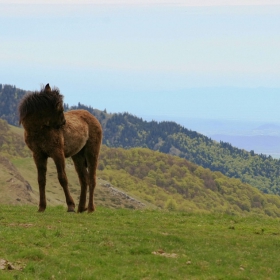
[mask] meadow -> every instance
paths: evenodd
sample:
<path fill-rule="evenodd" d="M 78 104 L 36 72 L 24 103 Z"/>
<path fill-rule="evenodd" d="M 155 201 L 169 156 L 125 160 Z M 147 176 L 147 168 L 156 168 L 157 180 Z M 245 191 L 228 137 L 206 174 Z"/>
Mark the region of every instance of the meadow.
<path fill-rule="evenodd" d="M 67 213 L 63 206 L 56 206 L 48 207 L 44 213 L 36 213 L 37 207 L 33 206 L 8 206 L 0 205 L 0 263 L 6 261 L 7 266 L 0 270 L 0 279 L 147 279 L 280 279 L 280 270 L 278 258 L 280 247 L 280 228 L 279 219 L 266 217 L 254 216 L 241 217 L 222 214 L 199 214 L 174 211 L 113 209 L 98 207 L 96 212 L 92 214 L 83 214 Z"/>

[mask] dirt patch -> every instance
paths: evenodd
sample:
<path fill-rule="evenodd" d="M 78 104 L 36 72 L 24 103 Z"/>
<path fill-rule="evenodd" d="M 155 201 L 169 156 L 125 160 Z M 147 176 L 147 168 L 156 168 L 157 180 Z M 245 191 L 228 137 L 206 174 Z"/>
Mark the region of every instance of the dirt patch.
<path fill-rule="evenodd" d="M 23 263 L 19 262 L 15 262 L 13 263 L 8 261 L 4 259 L 0 259 L 0 270 L 16 270 L 20 271 L 24 269 L 25 265 Z"/>
<path fill-rule="evenodd" d="M 9 226 L 14 227 L 19 227 L 28 228 L 33 227 L 33 224 L 28 224 L 30 223 L 26 224 L 22 223 L 18 224 L 14 223 L 10 223 L 12 224 L 9 224 Z"/>
<path fill-rule="evenodd" d="M 177 258 L 178 256 L 177 254 L 173 253 L 167 253 L 165 252 L 161 249 L 158 250 L 151 253 L 154 255 L 170 258 Z"/>

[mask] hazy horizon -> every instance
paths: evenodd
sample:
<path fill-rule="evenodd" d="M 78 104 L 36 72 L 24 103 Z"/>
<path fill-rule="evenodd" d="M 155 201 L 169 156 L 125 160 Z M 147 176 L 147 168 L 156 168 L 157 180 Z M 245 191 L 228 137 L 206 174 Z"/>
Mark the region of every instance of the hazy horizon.
<path fill-rule="evenodd" d="M 176 1 L 144 0 L 127 1 L 123 0 L 91 0 L 83 1 L 71 0 L 9 1 L 5 0 L 0 2 L 1 17 L 0 22 L 0 58 L 1 64 L 0 71 L 1 83 L 14 85 L 25 90 L 38 90 L 45 83 L 59 87 L 68 105 L 74 105 L 80 102 L 98 109 L 110 112 L 128 112 L 138 116 L 167 116 L 169 120 L 184 119 L 213 119 L 235 121 L 278 122 L 280 118 L 280 78 L 280 35 L 278 29 L 280 25 L 280 2 L 275 0 L 259 1 L 181 0 Z"/>

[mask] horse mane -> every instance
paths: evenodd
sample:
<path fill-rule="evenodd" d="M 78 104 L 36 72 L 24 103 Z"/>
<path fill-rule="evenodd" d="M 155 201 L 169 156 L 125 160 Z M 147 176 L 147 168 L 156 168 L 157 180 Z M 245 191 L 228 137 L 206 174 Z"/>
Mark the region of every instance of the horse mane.
<path fill-rule="evenodd" d="M 53 91 L 50 87 L 48 83 L 47 85 L 38 92 L 38 91 L 31 93 L 25 95 L 19 105 L 19 124 L 21 124 L 24 119 L 27 115 L 34 114 L 34 113 L 42 111 L 46 109 L 51 109 L 56 110 L 58 104 L 62 104 L 63 102 L 63 95 L 61 95 L 59 89 L 54 87 Z"/>

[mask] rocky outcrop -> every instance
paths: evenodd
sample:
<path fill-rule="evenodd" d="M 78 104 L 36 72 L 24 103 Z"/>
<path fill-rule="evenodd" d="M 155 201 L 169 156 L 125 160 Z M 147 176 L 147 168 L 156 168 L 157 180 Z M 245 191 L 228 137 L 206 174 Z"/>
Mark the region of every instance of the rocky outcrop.
<path fill-rule="evenodd" d="M 135 208 L 145 208 L 146 206 L 145 204 L 141 202 L 130 196 L 124 192 L 117 189 L 113 187 L 110 183 L 106 182 L 107 183 L 103 183 L 102 186 L 107 188 L 114 197 L 118 197 L 123 200 L 132 205 L 135 205 Z"/>

